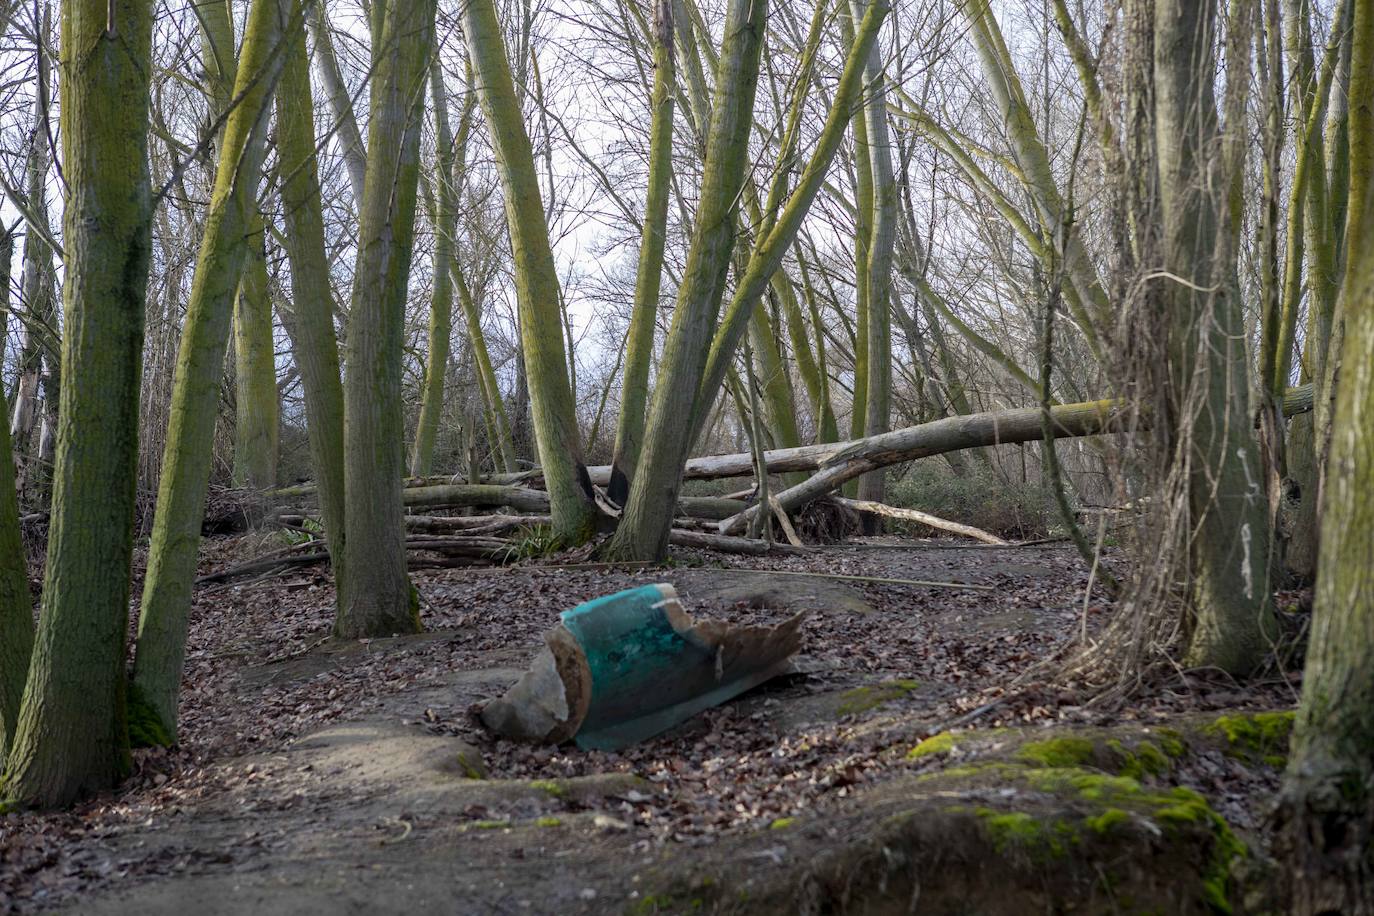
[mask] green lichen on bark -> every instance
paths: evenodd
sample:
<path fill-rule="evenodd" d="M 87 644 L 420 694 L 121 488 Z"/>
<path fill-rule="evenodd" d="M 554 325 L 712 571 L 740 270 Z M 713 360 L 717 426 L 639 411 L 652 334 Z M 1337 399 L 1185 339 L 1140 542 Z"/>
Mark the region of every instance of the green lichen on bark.
<path fill-rule="evenodd" d="M 0 792 L 13 805 L 60 807 L 85 794 L 107 789 L 126 773 L 130 763 L 125 715 L 125 657 L 138 442 L 138 401 L 152 223 L 152 202 L 147 154 L 153 4 L 148 0 L 73 0 L 62 4 L 60 104 L 63 173 L 68 187 L 63 236 L 66 245 L 60 397 L 52 506 L 42 606 L 16 728 Z"/>
<path fill-rule="evenodd" d="M 172 400 L 140 614 L 134 678 L 168 734 L 175 737 L 177 706 L 205 496 L 210 474 L 221 377 L 233 311 L 233 302 L 248 251 L 248 240 L 265 150 L 269 104 L 282 63 L 280 0 L 254 0 L 248 17 L 234 89 L 235 100 L 225 123 L 214 185 L 201 242 L 174 375 Z"/>
<path fill-rule="evenodd" d="M 524 125 L 495 8 L 491 0 L 472 0 L 464 5 L 463 28 L 482 108 L 496 150 L 514 266 L 522 350 L 528 381 L 538 449 L 555 528 L 562 543 L 572 547 L 590 538 L 596 525 L 593 495 L 587 478 L 562 332 L 561 289 L 550 245 L 547 223 L 529 138 Z"/>
<path fill-rule="evenodd" d="M 345 563 L 341 581 L 343 590 L 334 627 L 335 635 L 348 639 L 419 632 L 417 600 L 406 570 L 402 492 L 404 472 L 401 382 L 406 302 L 412 261 L 420 163 L 419 149 L 425 85 L 435 28 L 435 0 L 412 3 L 387 5 L 374 63 L 368 127 L 366 181 L 360 213 L 354 281 L 348 319 L 344 388 Z"/>

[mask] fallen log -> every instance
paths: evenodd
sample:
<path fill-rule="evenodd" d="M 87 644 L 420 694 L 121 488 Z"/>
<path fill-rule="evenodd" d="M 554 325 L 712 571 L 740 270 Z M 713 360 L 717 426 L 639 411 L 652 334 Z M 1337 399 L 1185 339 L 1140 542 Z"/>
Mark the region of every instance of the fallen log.
<path fill-rule="evenodd" d="M 675 528 L 670 531 L 669 543 L 676 546 L 704 548 L 723 552 L 750 555 L 778 554 L 787 555 L 808 555 L 814 553 L 814 549 L 767 542 L 755 539 L 679 529 Z"/>
<path fill-rule="evenodd" d="M 995 546 L 1007 546 L 1008 542 L 982 529 L 947 520 L 918 510 L 896 507 L 871 501 L 834 497 L 838 503 L 854 510 L 896 519 L 917 522 L 926 526 L 969 537 Z"/>
<path fill-rule="evenodd" d="M 867 440 L 850 440 L 765 451 L 764 461 L 770 473 L 818 470 L 836 456 Z M 508 487 L 529 493 L 531 488 L 513 486 L 517 484 L 539 484 L 542 480 L 540 469 L 534 468 L 520 472 L 484 475 L 478 484 L 467 483 L 462 475 L 442 475 L 406 478 L 402 484 L 406 490 L 446 487 Z M 682 479 L 710 479 L 753 476 L 755 458 L 748 452 L 730 454 L 690 458 L 684 468 Z M 886 435 L 898 435 L 953 421 L 967 420 L 1001 422 L 1009 428 L 1018 428 L 1028 414 L 1038 424 L 1039 408 L 1018 408 L 955 417 L 894 431 Z M 1314 403 L 1314 386 L 1310 383 L 1286 390 L 1282 406 L 1283 416 L 1288 417 L 1312 411 Z M 295 500 L 313 500 L 316 490 L 314 482 L 306 482 L 269 492 L 272 497 L 285 504 Z M 1090 407 L 1115 409 L 1122 403 L 1118 399 L 1056 406 L 1053 411 L 1074 411 Z M 591 483 L 603 487 L 609 485 L 611 465 L 586 467 Z M 1002 438 L 954 446 L 957 449 L 1030 441 L 1024 438 Z M 1080 433 L 1057 430 L 1055 434 L 1070 437 L 1096 434 L 1102 430 Z M 731 494 L 730 499 L 742 494 Z"/>
<path fill-rule="evenodd" d="M 465 508 L 492 508 L 508 506 L 522 513 L 547 514 L 550 506 L 548 494 L 544 491 L 512 485 L 486 484 L 446 484 L 404 488 L 402 492 L 403 504 L 408 507 L 421 507 L 446 506 Z"/>
<path fill-rule="evenodd" d="M 547 515 L 493 515 L 471 516 L 421 516 L 409 515 L 404 518 L 407 531 L 436 533 L 453 532 L 464 532 L 468 534 L 495 534 L 523 528 L 532 528 L 552 524 L 552 517 Z"/>
<path fill-rule="evenodd" d="M 815 475 L 775 495 L 784 512 L 793 512 L 812 500 L 872 470 L 920 458 L 968 448 L 1039 440 L 1043 436 L 1040 407 L 951 417 L 850 442 L 827 459 Z M 1107 400 L 1058 406 L 1050 410 L 1057 437 L 1077 437 L 1111 432 L 1122 414 L 1120 401 Z M 751 507 L 720 523 L 718 530 L 723 534 L 735 534 L 743 530 L 756 510 Z"/>
<path fill-rule="evenodd" d="M 785 512 L 794 512 L 805 504 L 855 478 L 882 467 L 962 449 L 1042 440 L 1042 408 L 1024 408 L 956 416 L 867 438 L 824 447 L 832 450 L 813 465 L 818 472 L 803 482 L 774 495 Z M 1095 435 L 1116 431 L 1123 416 L 1123 402 L 1117 399 L 1054 406 L 1050 412 L 1056 438 L 1070 438 Z M 1311 384 L 1287 390 L 1282 411 L 1286 417 L 1311 410 L 1314 404 Z M 802 452 L 809 461 L 816 457 L 821 446 L 812 446 L 781 451 L 786 453 L 777 465 L 764 453 L 770 471 L 796 469 Z M 753 506 L 722 522 L 717 529 L 725 535 L 744 530 L 757 508 Z M 690 461 L 711 461 L 717 470 L 728 465 L 726 459 L 739 460 L 740 474 L 751 473 L 750 455 L 745 454 Z"/>

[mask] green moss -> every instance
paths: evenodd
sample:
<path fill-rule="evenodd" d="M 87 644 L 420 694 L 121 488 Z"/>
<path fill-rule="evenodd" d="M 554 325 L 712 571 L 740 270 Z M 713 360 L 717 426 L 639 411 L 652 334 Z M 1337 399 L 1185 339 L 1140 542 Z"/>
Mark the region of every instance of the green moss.
<path fill-rule="evenodd" d="M 947 753 L 955 747 L 956 739 L 953 733 L 946 731 L 929 737 L 921 741 L 907 753 L 907 759 L 917 759 L 931 755 Z"/>
<path fill-rule="evenodd" d="M 1169 758 L 1176 759 L 1182 757 L 1186 752 L 1187 746 L 1182 733 L 1174 729 L 1162 727 L 1154 730 L 1158 745 Z"/>
<path fill-rule="evenodd" d="M 485 771 L 483 763 L 480 756 L 474 761 L 468 753 L 464 752 L 460 752 L 457 756 L 458 763 L 465 777 L 471 779 L 480 780 L 485 779 L 487 775 Z"/>
<path fill-rule="evenodd" d="M 1119 740 L 1109 739 L 1106 743 L 1119 760 L 1119 773 L 1139 780 L 1149 776 L 1166 776 L 1171 767 L 1170 760 L 1162 750 L 1150 741 L 1142 741 L 1133 750 L 1129 749 Z"/>
<path fill-rule="evenodd" d="M 1025 771 L 1024 778 L 1036 790 L 1058 794 L 1073 794 L 1090 801 L 1099 801 L 1139 796 L 1142 790 L 1139 782 L 1131 777 L 1109 775 L 1073 767 L 1029 769 Z"/>
<path fill-rule="evenodd" d="M 562 825 L 561 819 L 557 817 L 548 816 L 538 818 L 535 822 L 535 826 L 543 828 L 558 827 Z"/>
<path fill-rule="evenodd" d="M 567 787 L 558 781 L 548 780 L 535 780 L 530 783 L 531 787 L 542 791 L 556 798 L 560 798 L 565 797 L 568 793 Z"/>
<path fill-rule="evenodd" d="M 1075 737 L 1061 737 L 1022 745 L 1015 753 L 1016 759 L 1046 767 L 1056 768 L 1078 766 L 1090 762 L 1094 756 L 1094 744 L 1090 739 Z"/>
<path fill-rule="evenodd" d="M 1248 848 L 1233 832 L 1224 818 L 1215 812 L 1204 797 L 1195 791 L 1180 787 L 1172 790 L 1167 797 L 1158 800 L 1161 806 L 1154 812 L 1154 816 L 1166 829 L 1201 825 L 1210 829 L 1213 837 L 1212 855 L 1202 876 L 1204 900 L 1218 912 L 1230 913 L 1231 868 L 1234 862 L 1248 854 Z"/>
<path fill-rule="evenodd" d="M 844 692 L 841 696 L 842 701 L 837 711 L 841 715 L 849 715 L 867 711 L 888 702 L 902 698 L 919 687 L 919 682 L 911 679 L 895 679 L 872 685 L 855 688 Z"/>
<path fill-rule="evenodd" d="M 126 708 L 129 742 L 132 747 L 170 747 L 174 742 L 170 731 L 162 721 L 154 708 L 147 700 L 141 688 L 130 680 L 126 697 Z"/>
<path fill-rule="evenodd" d="M 769 829 L 774 830 L 778 830 L 785 829 L 791 826 L 795 823 L 795 818 L 789 817 L 781 817 L 773 820 L 769 825 Z"/>
<path fill-rule="evenodd" d="M 1101 814 L 1083 819 L 1084 826 L 1093 833 L 1101 835 L 1114 831 L 1119 826 L 1129 823 L 1131 816 L 1127 811 L 1119 808 L 1108 807 Z"/>
<path fill-rule="evenodd" d="M 1231 755 L 1246 759 L 1262 759 L 1286 755 L 1289 737 L 1293 728 L 1294 715 L 1292 711 L 1222 715 L 1212 723 L 1204 727 L 1204 732 L 1210 735 L 1224 737 Z"/>
<path fill-rule="evenodd" d="M 979 808 L 974 811 L 999 854 L 1017 850 L 1037 860 L 1061 858 L 1079 841 L 1078 832 L 1071 823 L 1057 818 L 1044 820 L 1023 812 L 1000 812 L 987 808 Z"/>

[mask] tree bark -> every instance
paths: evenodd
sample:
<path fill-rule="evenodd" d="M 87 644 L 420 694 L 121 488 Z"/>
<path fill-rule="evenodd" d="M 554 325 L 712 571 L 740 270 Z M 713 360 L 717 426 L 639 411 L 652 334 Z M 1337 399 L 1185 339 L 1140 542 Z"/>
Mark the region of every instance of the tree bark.
<path fill-rule="evenodd" d="M 625 365 L 621 388 L 621 403 L 608 496 L 615 504 L 624 505 L 630 492 L 634 470 L 640 456 L 649 388 L 649 379 L 663 267 L 669 195 L 672 173 L 672 143 L 676 82 L 673 7 L 671 0 L 655 0 L 652 36 L 655 74 L 651 100 L 652 113 L 649 158 L 649 178 L 632 316 L 626 344 Z"/>
<path fill-rule="evenodd" d="M 555 537 L 567 546 L 583 542 L 594 533 L 596 510 L 587 478 L 562 332 L 561 293 L 531 148 L 492 0 L 469 0 L 463 14 L 464 33 L 476 77 L 479 96 L 497 154 L 515 270 L 521 341 L 534 417 L 536 443 L 552 503 Z"/>
<path fill-rule="evenodd" d="M 1374 909 L 1374 759 L 1369 752 L 1374 741 L 1374 547 L 1374 423 L 1374 246 L 1367 231 L 1351 250 L 1352 280 L 1343 290 L 1348 326 L 1344 364 L 1338 386 L 1322 519 L 1321 548 L 1313 614 L 1313 627 L 1304 670 L 1303 690 L 1277 815 L 1278 852 L 1291 871 L 1293 897 L 1290 912 L 1304 916 L 1326 913 L 1367 913 Z M 1367 205 L 1364 219 L 1374 217 Z M 1357 0 L 1357 9 L 1370 4 Z"/>
<path fill-rule="evenodd" d="M 315 0 L 308 9 L 310 30 L 314 38 L 315 58 L 323 87 L 336 122 L 336 130 L 356 207 L 362 207 L 366 178 L 367 154 L 354 112 L 352 99 L 342 76 L 334 49 L 325 0 Z"/>
<path fill-rule="evenodd" d="M 877 42 L 869 46 L 865 70 L 865 126 L 867 133 L 868 158 L 872 172 L 873 212 L 866 264 L 868 309 L 867 346 L 868 359 L 864 426 L 864 436 L 870 437 L 889 431 L 892 378 L 892 351 L 890 297 L 893 293 L 892 274 L 896 230 L 898 188 L 893 169 L 891 140 L 888 127 L 885 75 Z M 858 493 L 862 500 L 882 502 L 885 491 L 885 475 L 879 471 L 860 478 Z M 857 19 L 868 0 L 850 0 Z"/>
<path fill-rule="evenodd" d="M 233 480 L 236 486 L 260 490 L 270 489 L 276 485 L 280 411 L 278 395 L 270 283 L 267 268 L 263 217 L 256 215 L 248 241 L 248 251 L 234 306 L 233 324 L 235 345 L 236 411 Z"/>
<path fill-rule="evenodd" d="M 57 436 L 54 498 L 41 614 L 19 717 L 2 782 L 6 799 L 25 805 L 56 807 L 113 785 L 129 768 L 124 672 L 137 455 L 138 395 L 151 242 L 152 208 L 147 152 L 153 4 L 147 0 L 72 0 L 62 5 L 62 79 L 59 83 L 63 169 L 70 192 L 64 218 L 65 268 L 60 425 Z"/>
<path fill-rule="evenodd" d="M 810 501 L 872 470 L 957 449 L 1039 440 L 1042 436 L 1042 411 L 1037 407 L 952 417 L 835 446 L 800 448 L 787 457 L 795 461 L 816 460 L 818 453 L 826 455 L 818 464 L 820 471 L 805 481 L 774 496 L 784 512 L 793 513 Z M 1121 407 L 1115 400 L 1056 406 L 1051 411 L 1056 436 L 1072 437 L 1112 432 Z M 723 534 L 741 531 L 756 508 L 725 520 L 719 527 Z"/>
<path fill-rule="evenodd" d="M 388 4 L 375 62 L 368 128 L 366 184 L 361 204 L 356 269 L 346 342 L 344 393 L 345 541 L 344 598 L 335 621 L 334 634 L 347 639 L 420 631 L 418 598 L 407 576 L 400 485 L 404 470 L 401 376 L 404 321 L 413 245 L 419 173 L 419 144 L 425 95 L 423 88 L 434 40 L 436 5 L 434 0 Z"/>
<path fill-rule="evenodd" d="M 174 378 L 171 409 L 140 613 L 134 681 L 140 712 L 155 721 L 168 743 L 175 741 L 177 704 L 206 490 L 211 469 L 214 430 L 234 296 L 243 272 L 265 148 L 270 99 L 285 56 L 278 47 L 284 21 L 278 0 L 253 0 L 234 86 L 234 105 L 225 124 L 214 187 L 199 252 Z"/>
<path fill-rule="evenodd" d="M 619 560 L 657 559 L 663 556 L 680 483 L 681 467 L 694 436 L 692 418 L 724 287 L 736 230 L 737 202 L 742 189 L 766 17 L 767 0 L 730 0 L 707 142 L 707 151 L 693 238 L 647 419 L 644 445 L 621 521 L 606 553 Z"/>
<path fill-rule="evenodd" d="M 1155 162 L 1135 165 L 1158 168 L 1162 267 L 1172 279 L 1160 280 L 1153 306 L 1167 311 L 1169 378 L 1168 400 L 1174 439 L 1189 451 L 1189 526 L 1191 629 L 1185 660 L 1188 665 L 1216 667 L 1239 676 L 1254 670 L 1267 655 L 1274 626 L 1269 578 L 1269 530 L 1260 459 L 1247 407 L 1247 357 L 1238 291 L 1235 285 L 1235 250 L 1225 243 L 1218 197 L 1225 177 L 1217 175 L 1221 140 L 1213 86 L 1215 1 L 1155 0 L 1154 29 Z"/>
<path fill-rule="evenodd" d="M 345 516 L 344 419 L 343 391 L 324 227 L 313 119 L 294 116 L 296 112 L 314 111 L 308 59 L 303 32 L 293 35 L 276 94 L 277 127 L 276 140 L 282 178 L 280 191 L 285 229 L 284 245 L 290 267 L 292 299 L 291 318 L 283 322 L 291 343 L 293 360 L 300 369 L 311 459 L 319 486 L 323 524 L 336 582 L 336 608 L 343 605 Z"/>
<path fill-rule="evenodd" d="M 430 64 L 430 83 L 434 109 L 437 179 L 435 183 L 433 222 L 435 236 L 428 348 L 422 384 L 421 403 L 410 460 L 410 474 L 420 476 L 431 473 L 439 420 L 443 407 L 445 383 L 448 374 L 452 327 L 453 281 L 449 263 L 454 256 L 454 236 L 456 229 L 456 182 L 460 174 L 455 171 L 455 158 L 464 147 L 470 118 L 470 107 L 465 109 L 459 129 L 460 140 L 455 144 L 449 121 L 447 93 L 442 76 L 442 67 L 436 54 Z"/>
<path fill-rule="evenodd" d="M 21 535 L 14 467 L 10 437 L 0 435 L 0 494 L 0 767 L 2 767 L 14 731 L 31 654 L 34 632 L 31 597 L 28 589 L 27 566 Z M 13 255 L 13 236 L 7 232 L 0 239 L 0 361 L 3 360 L 4 323 L 9 307 L 10 262 Z M 4 405 L 4 394 L 0 391 L 0 410 Z"/>

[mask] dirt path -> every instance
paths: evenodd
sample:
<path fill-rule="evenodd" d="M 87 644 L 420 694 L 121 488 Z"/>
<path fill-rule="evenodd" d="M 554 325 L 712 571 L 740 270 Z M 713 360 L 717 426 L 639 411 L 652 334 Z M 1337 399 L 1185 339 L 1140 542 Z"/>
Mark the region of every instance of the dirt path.
<path fill-rule="evenodd" d="M 342 645 L 327 639 L 331 594 L 327 580 L 307 574 L 200 594 L 193 619 L 181 750 L 139 753 L 138 771 L 124 792 L 63 816 L 12 815 L 0 821 L 0 892 L 10 912 L 59 907 L 82 913 L 346 912 L 578 913 L 673 910 L 707 898 L 661 891 L 694 867 L 716 862 L 709 874 L 774 874 L 777 879 L 855 838 L 789 828 L 839 821 L 918 779 L 932 761 L 907 759 L 907 751 L 923 737 L 995 695 L 997 686 L 1055 650 L 1082 623 L 1085 574 L 1069 549 L 992 550 L 910 542 L 828 549 L 814 556 L 761 561 L 683 553 L 673 567 L 629 572 L 606 569 L 430 572 L 417 575 L 428 633 L 417 637 Z M 471 716 L 474 705 L 503 691 L 525 665 L 558 611 L 600 594 L 652 580 L 673 583 L 693 613 L 744 621 L 810 611 L 797 671 L 622 754 L 526 747 L 490 738 Z M 1254 825 L 1254 798 L 1273 781 L 1265 769 L 1204 749 L 1185 778 L 1211 780 L 1214 805 L 1241 829 Z M 1099 724 L 1104 717 L 1072 705 L 1072 698 L 1031 693 L 984 715 L 978 725 Z M 1182 700 L 1164 695 L 1131 716 L 1155 723 L 1189 710 L 1234 706 L 1237 693 L 1204 686 Z M 770 568 L 988 584 L 995 591 L 966 591 L 778 576 Z M 1264 706 L 1284 700 L 1260 691 L 1245 697 Z M 900 789 L 903 805 L 922 793 Z"/>

